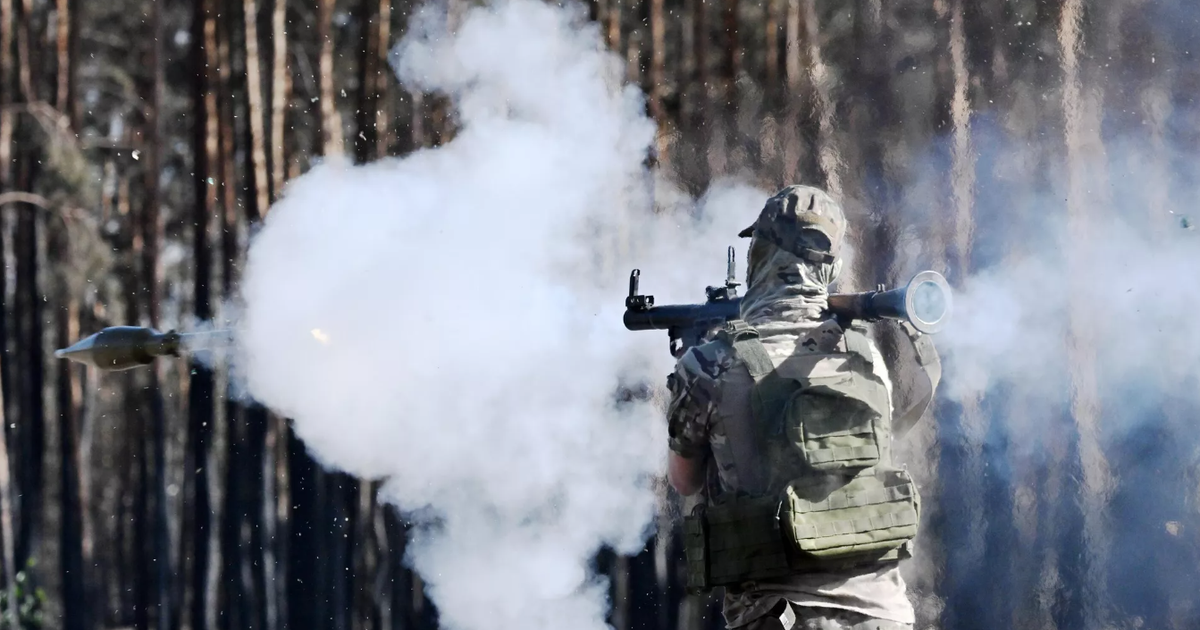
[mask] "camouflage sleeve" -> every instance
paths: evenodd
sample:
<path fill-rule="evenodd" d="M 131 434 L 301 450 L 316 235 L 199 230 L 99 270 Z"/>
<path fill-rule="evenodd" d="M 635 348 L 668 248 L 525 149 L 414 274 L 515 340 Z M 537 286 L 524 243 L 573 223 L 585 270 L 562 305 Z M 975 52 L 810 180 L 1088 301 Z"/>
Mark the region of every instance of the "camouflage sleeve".
<path fill-rule="evenodd" d="M 668 423 L 669 445 L 672 450 L 685 457 L 690 458 L 700 457 L 707 453 L 710 422 L 714 407 L 712 393 L 708 383 L 688 368 L 686 358 L 679 361 L 674 372 L 668 376 L 667 383 L 671 396 L 668 408 Z"/>

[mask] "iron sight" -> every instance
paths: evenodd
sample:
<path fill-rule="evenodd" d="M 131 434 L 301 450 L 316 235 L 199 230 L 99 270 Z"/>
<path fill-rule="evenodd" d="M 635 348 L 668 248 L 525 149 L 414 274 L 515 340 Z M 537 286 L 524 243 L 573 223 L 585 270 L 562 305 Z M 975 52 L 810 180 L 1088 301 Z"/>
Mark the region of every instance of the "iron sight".
<path fill-rule="evenodd" d="M 668 330 L 672 355 L 677 356 L 683 351 L 702 342 L 708 333 L 730 320 L 738 318 L 741 298 L 737 296 L 737 284 L 735 280 L 734 247 L 729 247 L 727 277 L 723 287 L 706 287 L 707 302 L 700 304 L 654 306 L 653 296 L 639 294 L 640 269 L 634 269 L 631 273 L 623 323 L 628 330 Z M 952 293 L 944 277 L 936 271 L 928 270 L 916 274 L 906 286 L 886 291 L 881 285 L 876 291 L 828 295 L 828 312 L 844 326 L 855 320 L 870 321 L 893 319 L 906 321 L 921 333 L 932 334 L 941 330 L 952 312 Z"/>
<path fill-rule="evenodd" d="M 163 333 L 148 327 L 122 326 L 112 326 L 101 330 L 79 341 L 68 348 L 56 350 L 55 357 L 68 359 L 108 371 L 124 370 L 151 364 L 156 358 L 164 356 L 180 356 L 186 340 L 213 337 L 218 339 L 230 337 L 231 331 L 225 330 L 185 333 L 170 331 Z"/>

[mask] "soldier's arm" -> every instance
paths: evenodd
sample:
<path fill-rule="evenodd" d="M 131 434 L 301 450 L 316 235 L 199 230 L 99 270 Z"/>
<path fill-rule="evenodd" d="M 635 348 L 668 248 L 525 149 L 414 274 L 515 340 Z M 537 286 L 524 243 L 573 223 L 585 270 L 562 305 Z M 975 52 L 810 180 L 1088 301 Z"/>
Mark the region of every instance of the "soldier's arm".
<path fill-rule="evenodd" d="M 668 386 L 671 396 L 668 412 L 668 426 L 670 451 L 668 465 L 668 481 L 682 496 L 690 496 L 703 488 L 708 450 L 708 433 L 712 410 L 705 382 L 687 367 L 686 353 L 676 367 L 675 371 L 668 379 Z"/>
<path fill-rule="evenodd" d="M 682 496 L 690 496 L 696 493 L 703 487 L 704 473 L 704 460 L 697 458 L 686 458 L 672 451 L 669 455 L 668 478 L 673 488 Z"/>

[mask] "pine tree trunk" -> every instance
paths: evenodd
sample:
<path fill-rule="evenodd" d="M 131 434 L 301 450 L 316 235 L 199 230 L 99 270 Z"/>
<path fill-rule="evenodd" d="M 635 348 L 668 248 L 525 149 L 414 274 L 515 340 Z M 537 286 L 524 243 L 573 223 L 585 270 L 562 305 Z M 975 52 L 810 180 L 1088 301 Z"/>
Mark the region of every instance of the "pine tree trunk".
<path fill-rule="evenodd" d="M 693 180 L 692 192 L 698 194 L 703 190 L 711 176 L 707 154 L 712 135 L 711 124 L 713 112 L 711 94 L 711 79 L 709 59 L 710 39 L 706 0 L 691 0 L 690 4 L 693 20 L 693 31 L 690 38 L 693 48 L 689 57 L 694 65 L 694 74 L 689 78 L 690 86 L 688 93 L 693 104 L 691 108 L 693 115 L 687 123 L 689 132 L 694 136 L 694 142 L 700 155 L 693 166 L 696 171 Z"/>
<path fill-rule="evenodd" d="M 195 160 L 192 248 L 194 270 L 193 287 L 193 315 L 200 321 L 210 320 L 210 280 L 211 258 L 209 238 L 209 219 L 216 213 L 217 193 L 214 179 L 219 158 L 219 125 L 217 107 L 217 70 L 220 62 L 217 54 L 215 0 L 197 0 L 193 16 L 193 41 L 197 44 L 192 53 L 194 126 L 193 149 Z M 186 472 L 193 480 L 192 505 L 189 516 L 192 527 L 192 561 L 189 581 L 192 592 L 190 622 L 192 630 L 207 630 L 212 627 L 215 598 L 210 586 L 212 521 L 211 473 L 209 452 L 214 418 L 212 369 L 202 361 L 192 360 L 188 392 L 189 462 Z"/>
<path fill-rule="evenodd" d="M 56 364 L 55 387 L 56 408 L 59 415 L 60 467 L 59 507 L 60 511 L 60 562 L 62 578 L 63 626 L 65 630 L 84 630 L 91 627 L 91 606 L 88 600 L 82 542 L 84 505 L 80 480 L 79 424 L 80 396 L 77 379 L 78 366 L 59 360 Z M 56 347 L 67 347 L 78 335 L 78 306 L 71 292 L 68 255 L 71 249 L 64 217 L 48 225 L 48 251 L 57 276 L 57 307 L 54 318 Z M 57 0 L 57 80 L 55 88 L 55 100 L 57 109 L 67 115 L 74 109 L 70 101 L 73 90 L 71 12 L 68 0 Z"/>
<path fill-rule="evenodd" d="M 39 260 L 40 222 L 36 207 L 28 204 L 17 204 L 14 245 L 16 262 L 14 309 L 18 332 L 18 365 L 23 366 L 19 387 L 18 418 L 19 452 L 18 456 L 19 516 L 15 560 L 19 571 L 26 564 L 40 543 L 43 513 L 43 465 L 45 441 L 43 331 L 42 301 L 38 284 Z M 33 13 L 31 0 L 22 0 L 21 10 L 17 15 L 18 80 L 23 103 L 34 103 L 39 100 L 32 77 L 32 39 L 30 28 Z M 39 170 L 37 148 L 32 146 L 17 147 L 15 189 L 25 191 L 31 191 Z"/>
<path fill-rule="evenodd" d="M 388 62 L 389 48 L 391 40 L 392 0 L 379 0 L 375 49 L 376 53 L 375 90 L 377 106 L 375 121 L 376 134 L 378 139 L 376 157 L 381 158 L 387 156 L 395 143 L 395 133 L 396 125 L 392 125 L 393 111 L 389 77 L 391 71 Z"/>
<path fill-rule="evenodd" d="M 86 596 L 82 543 L 82 501 L 79 477 L 79 432 L 78 417 L 79 403 L 76 380 L 77 366 L 65 361 L 58 361 L 55 393 L 59 417 L 60 459 L 60 492 L 62 596 L 64 608 L 63 629 L 68 630 L 84 630 L 90 627 L 90 606 Z M 56 225 L 49 241 L 50 251 L 57 252 L 56 262 L 60 271 L 58 298 L 59 306 L 55 314 L 55 337 L 57 347 L 67 347 L 77 335 L 77 306 L 69 292 L 68 280 L 62 272 L 66 267 L 66 253 L 70 251 L 65 226 Z"/>
<path fill-rule="evenodd" d="M 784 67 L 786 82 L 786 105 L 784 111 L 785 121 L 782 145 L 783 164 L 782 173 L 785 182 L 792 183 L 800 181 L 801 173 L 816 173 L 815 165 L 801 164 L 802 155 L 812 155 L 815 151 L 806 151 L 802 144 L 801 125 L 804 97 L 802 90 L 802 56 L 800 0 L 787 0 L 787 8 L 785 20 L 785 56 Z"/>
<path fill-rule="evenodd" d="M 273 61 L 272 82 L 271 145 L 271 174 L 270 197 L 271 201 L 278 199 L 284 185 L 286 168 L 285 157 L 285 126 L 287 105 L 291 84 L 287 53 L 288 38 L 286 17 L 287 13 L 287 0 L 274 0 L 274 7 L 272 23 Z M 268 209 L 264 207 L 260 213 L 265 215 Z"/>
<path fill-rule="evenodd" d="M 1106 495 L 1111 484 L 1107 463 L 1100 442 L 1100 407 L 1096 368 L 1096 333 L 1090 312 L 1094 306 L 1076 285 L 1068 294 L 1068 317 L 1067 352 L 1071 375 L 1070 405 L 1077 433 L 1078 465 L 1082 476 L 1079 489 L 1084 531 L 1079 534 L 1087 546 L 1087 556 L 1074 560 L 1080 563 L 1080 587 L 1086 595 L 1081 597 L 1083 623 L 1089 627 L 1101 627 L 1109 623 L 1106 600 L 1100 596 L 1105 593 L 1108 548 L 1110 536 L 1104 521 Z M 1068 277 L 1086 277 L 1093 219 L 1089 215 L 1095 212 L 1099 191 L 1108 185 L 1089 166 L 1102 158 L 1099 134 L 1100 117 L 1082 89 L 1083 32 L 1084 3 L 1080 0 L 1066 0 L 1062 7 L 1058 35 L 1062 62 L 1063 86 L 1062 105 L 1067 166 L 1066 228 L 1072 245 L 1067 254 Z"/>
<path fill-rule="evenodd" d="M 666 71 L 665 65 L 666 55 L 664 11 L 664 0 L 649 0 L 651 41 L 650 88 L 649 98 L 651 115 L 660 127 L 667 121 L 663 101 L 665 93 Z M 664 147 L 659 146 L 659 161 L 664 160 Z"/>
<path fill-rule="evenodd" d="M 142 243 L 142 279 L 148 325 L 157 329 L 159 323 L 161 274 L 158 257 L 162 234 L 159 206 L 160 202 L 161 133 L 160 116 L 165 79 L 162 46 L 162 4 L 156 1 L 151 8 L 151 47 L 150 64 L 152 70 L 145 129 L 143 134 L 146 160 L 144 202 L 141 217 Z M 151 482 L 153 490 L 153 558 L 155 589 L 156 623 L 159 630 L 170 630 L 172 614 L 170 595 L 173 571 L 171 561 L 166 488 L 166 421 L 163 397 L 160 386 L 163 381 L 163 362 L 156 362 L 148 372 L 150 383 L 148 390 L 153 446 L 154 473 Z"/>
<path fill-rule="evenodd" d="M 3 585 L 7 589 L 8 601 L 15 601 L 15 558 L 14 501 L 9 446 L 14 433 L 9 428 L 15 417 L 11 407 L 12 395 L 8 339 L 9 314 L 7 274 L 0 274 L 0 566 L 3 570 Z M 11 108 L 16 87 L 13 54 L 13 26 L 16 20 L 13 0 L 0 0 L 0 189 L 8 190 L 13 184 L 12 156 L 13 152 L 14 113 Z M 7 225 L 8 206 L 0 206 L 0 261 L 6 261 L 4 236 Z M 9 609 L 7 623 L 10 628 L 17 628 L 15 610 Z"/>
<path fill-rule="evenodd" d="M 16 583 L 15 578 L 13 508 L 14 502 L 12 488 L 11 467 L 9 455 L 9 441 L 7 431 L 0 431 L 0 538 L 0 559 L 3 565 L 4 586 L 9 601 L 16 601 Z M 17 610 L 11 606 L 6 612 L 8 628 L 17 628 Z M 7 417 L 4 413 L 4 400 L 0 399 L 0 422 L 7 426 Z"/>
<path fill-rule="evenodd" d="M 378 131 L 376 124 L 377 118 L 378 96 L 376 92 L 376 78 L 380 70 L 377 64 L 379 57 L 377 48 L 379 44 L 380 15 L 376 15 L 376 0 L 359 0 L 356 15 L 360 30 L 358 69 L 359 73 L 359 90 L 355 121 L 358 133 L 354 139 L 355 160 L 358 164 L 366 163 L 377 155 Z"/>
<path fill-rule="evenodd" d="M 841 198 L 843 193 L 840 163 L 841 157 L 834 138 L 835 118 L 834 104 L 830 95 L 829 70 L 823 58 L 820 36 L 820 27 L 817 15 L 815 0 L 800 0 L 803 11 L 801 15 L 808 56 L 808 77 L 814 93 L 814 116 L 818 121 L 818 130 L 816 151 L 818 156 L 819 176 L 823 181 L 819 182 L 834 198 Z"/>
<path fill-rule="evenodd" d="M 264 482 L 269 484 L 264 491 L 264 519 L 268 525 L 266 569 L 267 630 L 278 630 L 290 627 L 287 612 L 288 583 L 289 579 L 287 545 L 290 523 L 287 518 L 290 498 L 287 477 L 287 435 L 290 430 L 286 420 L 273 414 L 268 414 L 267 455 L 264 462 Z M 273 63 L 271 90 L 272 105 L 271 122 L 271 175 L 269 198 L 273 204 L 281 194 L 286 180 L 287 140 L 285 133 L 286 110 L 291 88 L 291 80 L 287 48 L 287 0 L 275 0 L 272 16 Z M 264 218 L 269 209 L 264 207 L 259 214 Z"/>
<path fill-rule="evenodd" d="M 12 110 L 13 96 L 17 91 L 15 79 L 15 67 L 13 55 L 13 27 L 16 21 L 15 8 L 12 0 L 0 0 L 0 187 L 7 191 L 12 183 L 13 138 L 15 114 Z M 7 401 L 9 392 L 8 385 L 7 357 L 5 351 L 3 361 L 3 383 L 0 389 Z M 5 327 L 0 325 L 0 335 L 5 334 Z M 2 344 L 0 350 L 6 350 L 8 344 Z M 0 343 L 7 340 L 0 338 Z"/>
<path fill-rule="evenodd" d="M 250 161 L 245 172 L 251 176 L 248 185 L 248 213 L 254 219 L 267 212 L 270 187 L 267 172 L 267 159 L 265 143 L 264 126 L 263 84 L 259 51 L 259 41 L 257 25 L 258 7 L 256 0 L 243 0 L 245 47 L 245 62 L 247 70 L 247 93 L 249 124 Z"/>
<path fill-rule="evenodd" d="M 344 153 L 344 143 L 340 116 L 338 111 L 334 83 L 335 72 L 333 56 L 334 48 L 332 22 L 335 0 L 318 0 L 317 30 L 320 47 L 318 69 L 320 88 L 320 108 L 321 154 L 325 156 L 336 156 Z"/>

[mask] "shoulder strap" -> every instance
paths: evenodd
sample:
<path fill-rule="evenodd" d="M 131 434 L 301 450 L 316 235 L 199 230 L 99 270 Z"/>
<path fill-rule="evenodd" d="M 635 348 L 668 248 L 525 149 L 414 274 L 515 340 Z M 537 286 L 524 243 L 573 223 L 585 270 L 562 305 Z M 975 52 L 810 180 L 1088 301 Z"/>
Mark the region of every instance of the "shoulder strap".
<path fill-rule="evenodd" d="M 893 432 L 897 437 L 901 436 L 911 428 L 924 414 L 930 405 L 933 399 L 940 380 L 942 370 L 938 354 L 931 338 L 919 332 L 907 322 L 903 322 L 901 326 L 914 349 L 918 362 L 929 384 L 928 390 L 922 393 L 907 410 L 895 416 L 893 423 Z"/>
<path fill-rule="evenodd" d="M 725 326 L 718 336 L 731 346 L 736 356 L 744 362 L 756 383 L 760 381 L 774 370 L 774 366 L 769 357 L 760 339 L 757 331 L 742 320 L 730 320 Z"/>
<path fill-rule="evenodd" d="M 860 358 L 871 366 L 874 362 L 870 339 L 864 333 L 854 328 L 845 328 L 843 336 L 847 352 Z"/>
<path fill-rule="evenodd" d="M 726 423 L 725 430 L 743 488 L 754 493 L 764 491 L 767 477 L 764 464 L 765 456 L 763 421 L 768 418 L 764 414 L 759 385 L 774 371 L 774 367 L 755 329 L 741 320 L 733 320 L 726 323 L 723 329 L 717 333 L 717 339 L 729 345 L 735 357 L 743 363 L 755 384 L 751 391 L 747 392 L 752 415 L 744 422 Z"/>

